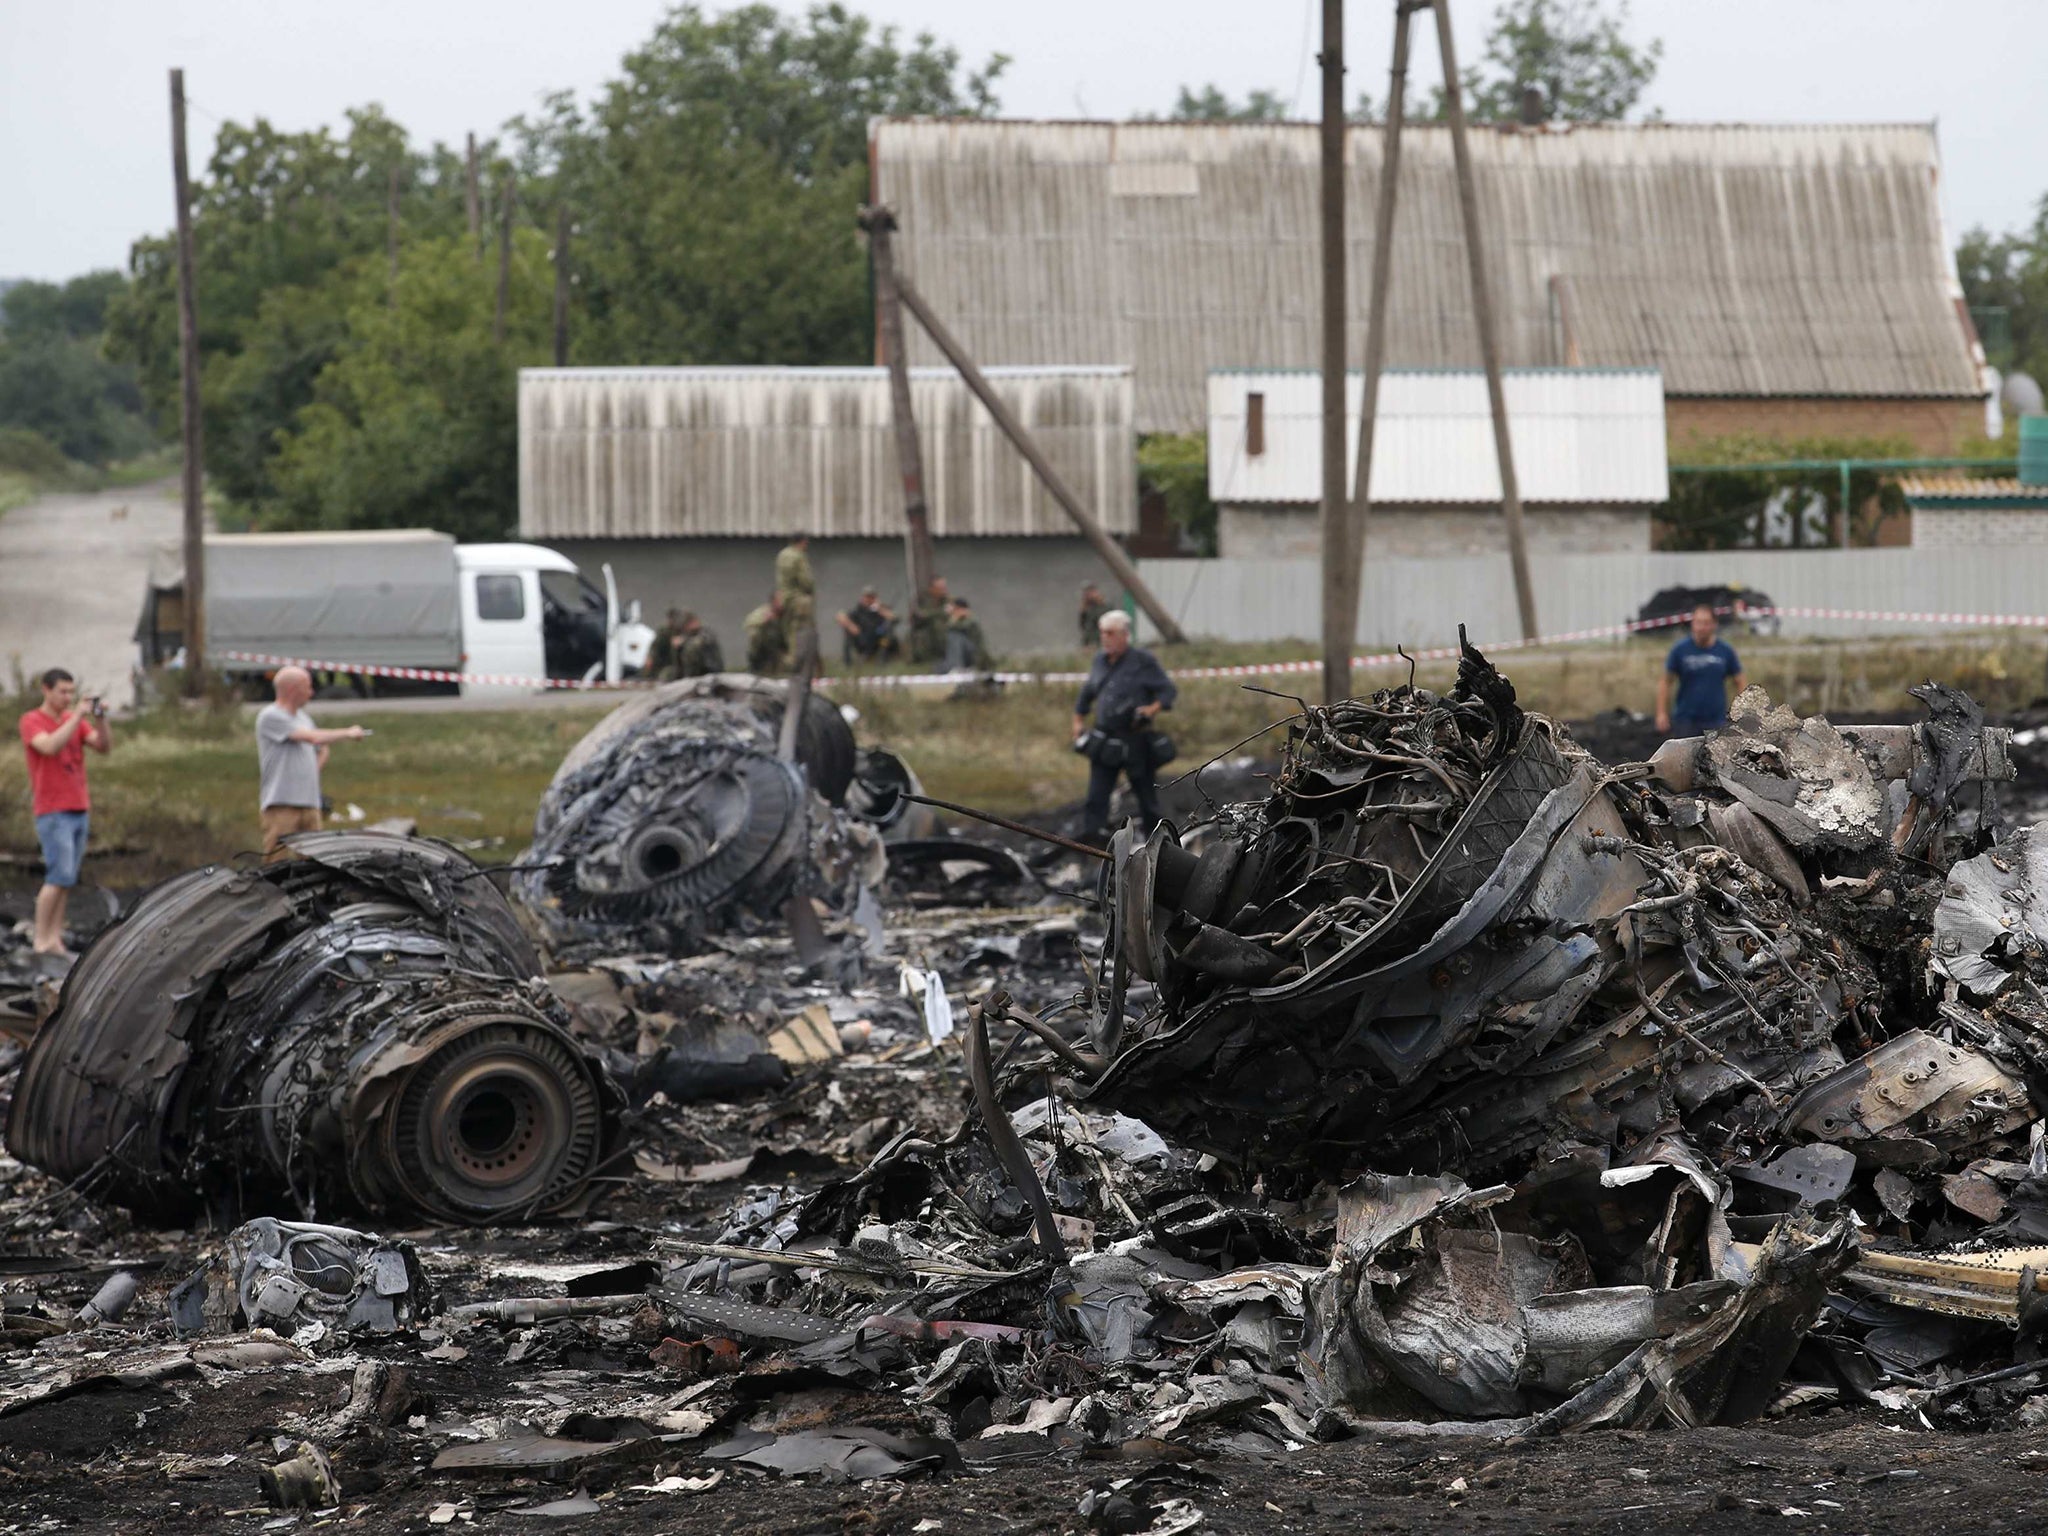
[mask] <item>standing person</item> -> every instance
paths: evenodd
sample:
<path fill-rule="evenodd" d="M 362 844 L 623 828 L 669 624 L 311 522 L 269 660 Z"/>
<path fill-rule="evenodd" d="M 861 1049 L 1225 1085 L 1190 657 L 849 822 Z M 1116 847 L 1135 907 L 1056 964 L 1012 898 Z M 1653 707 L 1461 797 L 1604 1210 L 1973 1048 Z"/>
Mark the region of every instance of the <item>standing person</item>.
<path fill-rule="evenodd" d="M 304 708 L 314 693 L 310 676 L 302 667 L 282 667 L 273 678 L 274 701 L 258 713 L 255 724 L 259 758 L 259 806 L 265 862 L 288 855 L 281 841 L 294 833 L 321 830 L 321 777 L 333 742 L 361 740 L 367 733 L 361 725 L 334 729 L 319 728 Z"/>
<path fill-rule="evenodd" d="M 1730 682 L 1738 695 L 1746 685 L 1737 654 L 1731 646 L 1717 638 L 1717 622 L 1712 606 L 1703 602 L 1693 608 L 1689 635 L 1676 642 L 1668 653 L 1656 700 L 1656 728 L 1667 736 L 1688 737 L 1727 725 Z"/>
<path fill-rule="evenodd" d="M 949 592 L 944 576 L 934 576 L 915 604 L 911 620 L 910 653 L 912 661 L 928 664 L 942 662 L 946 650 L 946 633 L 949 621 Z"/>
<path fill-rule="evenodd" d="M 797 535 L 778 554 L 775 561 L 775 591 L 779 599 L 786 651 L 793 657 L 798 653 L 800 635 L 815 624 L 815 577 L 807 555 L 809 535 Z"/>
<path fill-rule="evenodd" d="M 111 733 L 103 701 L 94 695 L 77 708 L 76 680 L 66 669 L 52 667 L 39 676 L 43 705 L 20 716 L 19 732 L 25 751 L 31 790 L 31 810 L 46 869 L 34 908 L 33 949 L 39 954 L 71 958 L 63 939 L 69 892 L 77 883 L 89 832 L 89 799 L 84 752 L 88 746 L 103 755 L 111 751 Z"/>
<path fill-rule="evenodd" d="M 970 604 L 964 596 L 955 596 L 948 602 L 944 654 L 944 670 L 950 672 L 988 670 L 992 664 L 981 626 L 972 613 Z"/>
<path fill-rule="evenodd" d="M 1080 645 L 1085 649 L 1092 649 L 1100 645 L 1100 619 L 1111 609 L 1096 583 L 1089 581 L 1082 586 L 1079 614 Z"/>
<path fill-rule="evenodd" d="M 843 659 L 847 664 L 894 659 L 900 648 L 895 632 L 896 616 L 879 598 L 876 587 L 863 587 L 857 603 L 850 609 L 836 614 L 836 621 L 843 633 Z"/>
<path fill-rule="evenodd" d="M 1094 711 L 1098 739 L 1090 753 L 1090 774 L 1082 838 L 1099 843 L 1106 832 L 1112 794 L 1121 771 L 1138 803 L 1142 825 L 1148 831 L 1160 818 L 1152 725 L 1160 713 L 1171 708 L 1177 696 L 1177 687 L 1152 652 L 1132 645 L 1131 620 L 1120 610 L 1111 610 L 1097 621 L 1101 644 L 1077 699 L 1072 724 L 1072 738 L 1080 742 Z"/>
<path fill-rule="evenodd" d="M 773 593 L 766 602 L 750 612 L 742 623 L 747 643 L 747 669 L 753 676 L 778 676 L 786 667 L 789 653 L 788 640 L 780 593 Z"/>

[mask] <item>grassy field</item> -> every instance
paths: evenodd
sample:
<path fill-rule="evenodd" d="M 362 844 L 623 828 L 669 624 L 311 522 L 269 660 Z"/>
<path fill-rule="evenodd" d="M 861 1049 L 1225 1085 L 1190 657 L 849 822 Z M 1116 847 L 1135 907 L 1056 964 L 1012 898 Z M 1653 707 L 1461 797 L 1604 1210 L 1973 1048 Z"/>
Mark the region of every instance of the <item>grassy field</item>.
<path fill-rule="evenodd" d="M 375 727 L 373 739 L 336 746 L 325 783 L 338 807 L 359 806 L 367 820 L 410 816 L 423 831 L 467 843 L 486 861 L 514 857 L 530 836 L 532 810 L 564 753 L 609 707 L 594 698 L 588 707 L 432 713 L 351 709 L 345 718 Z M 256 764 L 249 713 L 232 704 L 198 708 L 168 704 L 118 726 L 116 752 L 91 762 L 97 848 L 118 851 L 92 867 L 96 878 L 136 882 L 255 847 Z M 1048 811 L 1079 799 L 1085 785 L 1083 766 L 1066 747 L 1073 689 L 1067 684 L 1013 684 L 994 697 L 956 698 L 937 690 L 905 690 L 841 679 L 833 696 L 858 710 L 857 734 L 905 755 L 935 795 L 1014 814 Z M 1802 710 L 1849 714 L 1913 709 L 1904 687 L 1929 676 L 1962 685 L 1994 710 L 2017 708 L 2041 695 L 2048 648 L 2035 632 L 2002 632 L 1861 642 L 1738 640 L 1751 679 Z M 1641 641 L 1500 655 L 1525 704 L 1563 718 L 1584 718 L 1619 706 L 1647 712 L 1652 702 L 1663 643 Z M 1180 705 L 1166 722 L 1181 747 L 1180 772 L 1295 712 L 1292 702 L 1222 679 L 1184 681 Z M 19 750 L 0 755 L 0 854 L 17 867 L 35 850 Z M 1299 658 L 1307 647 L 1202 645 L 1167 656 L 1174 667 Z M 1311 694 L 1317 679 L 1306 672 L 1258 680 L 1276 692 Z M 1423 686 L 1448 686 L 1451 664 L 1431 662 L 1417 671 Z M 1384 687 L 1401 680 L 1397 672 L 1360 672 L 1360 687 Z M 1076 658 L 1042 658 L 1047 667 L 1074 667 Z"/>

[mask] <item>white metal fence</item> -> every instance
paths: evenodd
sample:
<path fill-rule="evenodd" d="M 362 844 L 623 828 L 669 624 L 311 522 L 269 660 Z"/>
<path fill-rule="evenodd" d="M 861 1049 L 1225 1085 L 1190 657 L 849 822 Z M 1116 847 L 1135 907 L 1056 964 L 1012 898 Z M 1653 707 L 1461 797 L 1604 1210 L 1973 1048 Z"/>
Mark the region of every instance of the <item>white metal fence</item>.
<path fill-rule="evenodd" d="M 1671 585 L 1741 584 L 1785 606 L 2017 616 L 2048 613 L 2048 546 L 2034 547 L 1542 555 L 1531 557 L 1540 630 L 1549 635 L 1625 622 L 1654 592 Z M 1461 621 L 1476 642 L 1512 638 L 1519 633 L 1511 573 L 1504 555 L 1366 560 L 1357 642 L 1369 647 L 1453 644 Z M 1141 574 L 1191 636 L 1233 640 L 1315 639 L 1320 633 L 1320 563 L 1312 560 L 1157 559 L 1139 561 Z M 1912 632 L 1917 626 L 1900 620 L 1786 618 L 1782 627 L 1787 634 L 1843 636 Z"/>

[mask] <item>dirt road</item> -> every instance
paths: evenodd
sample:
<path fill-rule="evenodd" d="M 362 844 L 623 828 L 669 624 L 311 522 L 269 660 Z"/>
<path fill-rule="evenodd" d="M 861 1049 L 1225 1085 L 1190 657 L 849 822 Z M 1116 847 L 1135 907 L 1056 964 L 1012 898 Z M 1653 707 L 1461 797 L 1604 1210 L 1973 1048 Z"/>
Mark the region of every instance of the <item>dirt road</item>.
<path fill-rule="evenodd" d="M 178 537 L 181 522 L 175 479 L 91 494 L 47 496 L 0 516 L 0 669 L 18 668 L 25 674 L 61 664 L 90 687 L 104 689 L 111 704 L 125 707 L 132 699 L 133 630 L 139 613 L 152 549 L 160 541 Z"/>

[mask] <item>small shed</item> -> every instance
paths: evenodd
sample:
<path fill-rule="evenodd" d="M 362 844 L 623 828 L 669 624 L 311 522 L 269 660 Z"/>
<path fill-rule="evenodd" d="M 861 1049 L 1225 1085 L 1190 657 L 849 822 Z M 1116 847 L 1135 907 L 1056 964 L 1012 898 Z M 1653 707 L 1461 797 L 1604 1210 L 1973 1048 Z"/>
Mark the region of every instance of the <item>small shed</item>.
<path fill-rule="evenodd" d="M 733 658 L 741 620 L 770 591 L 774 552 L 792 536 L 810 535 L 824 637 L 835 655 L 830 617 L 871 584 L 901 613 L 909 602 L 903 539 L 904 503 L 886 369 L 877 366 L 522 369 L 519 390 L 520 537 L 561 550 L 587 569 L 611 562 L 625 599 L 639 598 L 651 622 L 670 606 L 697 610 L 722 635 Z M 1072 643 L 1080 584 L 1103 577 L 1101 564 L 982 405 L 951 368 L 916 368 L 910 378 L 938 565 L 955 592 L 969 597 L 995 648 L 1012 654 Z M 1065 483 L 1113 536 L 1129 537 L 1138 527 L 1132 373 L 1124 366 L 988 368 L 989 381 L 1034 437 Z"/>
<path fill-rule="evenodd" d="M 1530 549 L 1550 553 L 1648 552 L 1651 509 L 1669 499 L 1663 381 L 1655 368 L 1506 369 L 1503 382 L 1512 445 Z M 1479 370 L 1390 369 L 1381 376 L 1371 481 L 1369 549 L 1389 556 L 1449 556 L 1505 550 L 1501 489 L 1485 375 Z M 1314 370 L 1223 369 L 1210 372 L 1208 387 L 1209 490 L 1219 509 L 1219 552 L 1226 558 L 1288 559 L 1320 556 L 1322 376 Z M 1347 378 L 1347 485 L 1355 473 L 1362 372 Z"/>
<path fill-rule="evenodd" d="M 1956 473 L 1907 477 L 1899 485 L 1911 515 L 1911 544 L 1917 548 L 1973 548 L 1991 546 L 2048 546 L 2048 484 L 2010 476 L 1986 477 Z"/>

